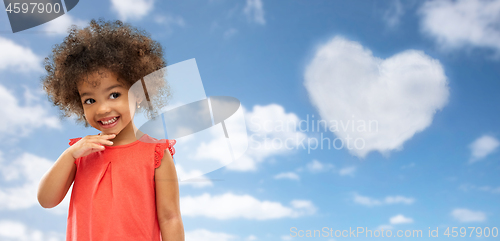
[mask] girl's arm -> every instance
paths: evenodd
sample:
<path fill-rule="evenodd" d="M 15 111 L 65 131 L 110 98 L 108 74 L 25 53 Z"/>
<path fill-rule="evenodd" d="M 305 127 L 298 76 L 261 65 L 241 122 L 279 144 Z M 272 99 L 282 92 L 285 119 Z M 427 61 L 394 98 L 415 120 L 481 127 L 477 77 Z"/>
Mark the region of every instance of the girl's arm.
<path fill-rule="evenodd" d="M 38 200 L 41 206 L 45 208 L 52 208 L 58 205 L 64 198 L 74 180 L 77 168 L 75 162 L 76 159 L 94 152 L 101 151 L 105 149 L 104 145 L 113 145 L 113 143 L 107 139 L 112 139 L 116 135 L 89 135 L 84 137 L 64 151 L 47 173 L 45 173 L 40 182 L 37 195 Z"/>
<path fill-rule="evenodd" d="M 172 157 L 168 148 L 165 151 L 159 167 L 155 169 L 156 200 L 158 220 L 160 227 L 162 239 L 164 241 L 184 241 L 184 229 L 180 211 L 179 196 L 179 190 L 176 172 Z"/>
<path fill-rule="evenodd" d="M 74 162 L 75 160 L 72 155 L 68 149 L 66 149 L 57 160 L 48 172 L 44 174 L 39 184 L 37 197 L 39 202 L 42 207 L 47 208 L 52 208 L 56 206 L 63 200 L 67 193 L 72 183 L 73 183 L 76 171 L 76 165 Z"/>

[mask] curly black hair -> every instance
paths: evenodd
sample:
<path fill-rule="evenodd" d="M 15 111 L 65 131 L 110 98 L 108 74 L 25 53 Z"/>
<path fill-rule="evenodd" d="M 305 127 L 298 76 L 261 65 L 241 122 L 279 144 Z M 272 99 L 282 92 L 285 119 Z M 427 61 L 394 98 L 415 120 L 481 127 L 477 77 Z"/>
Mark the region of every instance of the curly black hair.
<path fill-rule="evenodd" d="M 43 89 L 47 92 L 49 100 L 62 111 L 60 118 L 69 117 L 74 113 L 77 117 L 77 122 L 84 123 L 86 128 L 90 126 L 84 116 L 83 107 L 77 87 L 81 81 L 89 82 L 87 77 L 93 73 L 104 68 L 114 72 L 119 76 L 119 81 L 123 83 L 129 88 L 137 81 L 152 73 L 153 78 L 148 78 L 148 93 L 147 117 L 151 119 L 158 115 L 157 111 L 163 106 L 170 95 L 170 89 L 163 79 L 163 71 L 156 71 L 166 67 L 166 62 L 163 56 L 163 49 L 159 43 L 151 39 L 148 33 L 120 21 L 105 21 L 101 18 L 97 21 L 93 18 L 87 27 L 80 29 L 74 24 L 68 30 L 69 35 L 65 37 L 62 43 L 54 45 L 51 56 L 45 58 L 44 66 L 47 73 L 41 79 Z"/>

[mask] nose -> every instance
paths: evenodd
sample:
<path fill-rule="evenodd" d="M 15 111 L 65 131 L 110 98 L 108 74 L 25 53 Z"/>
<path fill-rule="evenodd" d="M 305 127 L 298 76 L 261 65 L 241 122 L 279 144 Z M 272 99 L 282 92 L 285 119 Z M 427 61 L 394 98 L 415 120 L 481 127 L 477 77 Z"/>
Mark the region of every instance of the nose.
<path fill-rule="evenodd" d="M 100 117 L 104 117 L 111 111 L 111 107 L 107 101 L 106 101 L 99 103 L 97 109 L 96 116 L 102 118 Z"/>

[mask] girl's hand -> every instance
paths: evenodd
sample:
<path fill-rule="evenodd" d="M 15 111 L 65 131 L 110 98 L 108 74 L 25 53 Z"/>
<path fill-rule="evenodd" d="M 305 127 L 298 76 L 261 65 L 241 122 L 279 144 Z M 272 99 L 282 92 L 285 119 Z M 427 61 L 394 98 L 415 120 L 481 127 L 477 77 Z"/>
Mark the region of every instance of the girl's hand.
<path fill-rule="evenodd" d="M 116 136 L 114 133 L 109 135 L 89 135 L 84 137 L 74 144 L 68 148 L 74 159 L 81 157 L 86 156 L 94 152 L 101 151 L 105 149 L 105 145 L 112 146 L 113 142 L 109 140 L 115 138 Z"/>

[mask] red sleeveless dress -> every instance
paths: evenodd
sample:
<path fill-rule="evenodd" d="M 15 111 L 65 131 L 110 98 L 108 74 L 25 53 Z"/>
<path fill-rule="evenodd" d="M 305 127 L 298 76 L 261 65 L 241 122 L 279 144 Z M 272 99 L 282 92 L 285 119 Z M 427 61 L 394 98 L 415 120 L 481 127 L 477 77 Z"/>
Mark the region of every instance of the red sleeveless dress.
<path fill-rule="evenodd" d="M 67 221 L 66 241 L 135 241 L 139 240 L 150 241 L 162 241 L 157 215 L 156 204 L 156 192 L 154 176 L 155 168 L 160 166 L 164 151 L 167 147 L 171 154 L 175 153 L 173 146 L 176 140 L 157 140 L 145 134 L 138 140 L 128 144 L 116 146 L 106 146 L 105 150 L 93 153 L 75 160 L 77 168 L 72 190 Z M 71 146 L 82 138 L 70 139 Z"/>

